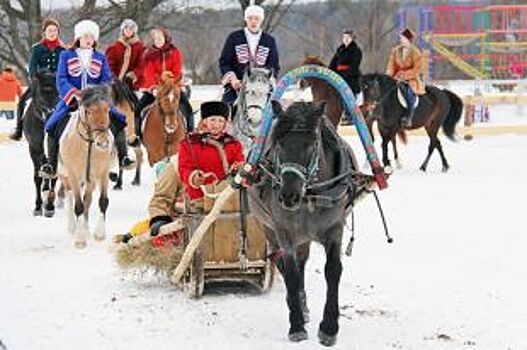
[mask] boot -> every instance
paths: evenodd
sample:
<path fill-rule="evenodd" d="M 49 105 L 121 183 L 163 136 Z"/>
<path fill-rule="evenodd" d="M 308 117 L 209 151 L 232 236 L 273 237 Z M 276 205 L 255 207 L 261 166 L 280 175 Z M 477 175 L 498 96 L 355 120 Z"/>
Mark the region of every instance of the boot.
<path fill-rule="evenodd" d="M 117 150 L 117 154 L 120 168 L 124 170 L 129 170 L 135 167 L 135 161 L 129 158 L 127 154 L 127 149 L 125 135 L 124 130 L 120 130 L 115 136 L 115 145 Z"/>
<path fill-rule="evenodd" d="M 47 136 L 48 156 L 47 160 L 45 160 L 40 169 L 39 174 L 42 178 L 48 179 L 52 179 L 56 177 L 56 173 L 58 162 L 59 144 L 59 140 L 49 134 Z"/>

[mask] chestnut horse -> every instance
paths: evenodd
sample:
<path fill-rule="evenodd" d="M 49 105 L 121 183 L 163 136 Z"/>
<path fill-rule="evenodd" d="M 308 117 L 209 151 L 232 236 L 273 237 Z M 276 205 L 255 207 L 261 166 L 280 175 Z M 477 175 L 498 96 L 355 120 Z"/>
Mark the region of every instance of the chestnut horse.
<path fill-rule="evenodd" d="M 151 107 L 145 113 L 143 132 L 143 143 L 147 151 L 149 164 L 152 166 L 156 163 L 177 154 L 178 150 L 179 144 L 185 136 L 186 130 L 186 124 L 179 110 L 179 103 L 181 91 L 180 81 L 181 77 L 174 78 L 171 72 L 165 71 L 161 77 L 159 88 L 155 101 Z"/>

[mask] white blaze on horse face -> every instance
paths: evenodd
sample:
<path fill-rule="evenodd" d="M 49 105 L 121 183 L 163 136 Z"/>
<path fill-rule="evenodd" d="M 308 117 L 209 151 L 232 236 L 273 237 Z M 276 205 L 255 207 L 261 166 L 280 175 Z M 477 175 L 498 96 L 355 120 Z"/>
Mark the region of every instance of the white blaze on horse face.
<path fill-rule="evenodd" d="M 175 95 L 173 91 L 167 96 L 171 104 L 172 103 L 173 103 L 175 99 Z"/>

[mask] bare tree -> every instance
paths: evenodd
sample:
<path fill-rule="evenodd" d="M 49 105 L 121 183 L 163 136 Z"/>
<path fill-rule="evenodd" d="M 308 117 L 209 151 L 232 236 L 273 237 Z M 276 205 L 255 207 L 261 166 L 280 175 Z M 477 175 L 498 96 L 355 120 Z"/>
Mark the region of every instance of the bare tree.
<path fill-rule="evenodd" d="M 273 32 L 276 28 L 281 22 L 284 17 L 295 3 L 297 0 L 277 0 L 271 5 L 266 6 L 266 14 L 264 22 L 262 27 L 264 31 L 269 32 Z M 242 12 L 243 13 L 248 6 L 252 3 L 258 5 L 265 6 L 268 1 L 264 0 L 238 0 L 240 4 Z"/>

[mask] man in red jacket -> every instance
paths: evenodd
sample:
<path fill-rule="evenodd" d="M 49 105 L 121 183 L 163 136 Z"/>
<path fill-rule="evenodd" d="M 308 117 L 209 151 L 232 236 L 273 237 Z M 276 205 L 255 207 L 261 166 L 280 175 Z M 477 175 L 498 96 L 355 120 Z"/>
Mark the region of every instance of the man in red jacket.
<path fill-rule="evenodd" d="M 110 45 L 106 51 L 106 55 L 109 65 L 114 77 L 125 82 L 134 90 L 138 90 L 138 82 L 141 72 L 141 61 L 145 48 L 139 37 L 137 35 L 138 27 L 135 21 L 131 19 L 125 19 L 122 23 L 120 27 L 121 30 L 119 39 Z"/>
<path fill-rule="evenodd" d="M 0 77 L 0 105 L 5 104 L 15 104 L 22 94 L 22 90 L 20 81 L 18 80 L 11 67 L 6 67 Z M 4 116 L 5 114 L 6 119 L 14 119 L 14 110 L 11 109 L 1 110 L 4 107 L 0 107 L 0 116 Z"/>
<path fill-rule="evenodd" d="M 191 201 L 200 200 L 204 195 L 200 187 L 225 178 L 233 168 L 236 168 L 244 162 L 244 157 L 241 143 L 225 132 L 229 112 L 229 108 L 224 102 L 204 102 L 201 106 L 201 124 L 199 130 L 190 134 L 180 145 L 178 156 L 178 169 L 173 165 L 168 165 L 161 175 L 155 186 L 155 191 L 149 205 L 149 211 L 151 232 L 153 236 L 157 235 L 161 226 L 171 222 L 176 213 L 175 206 L 177 200 L 186 192 Z"/>

